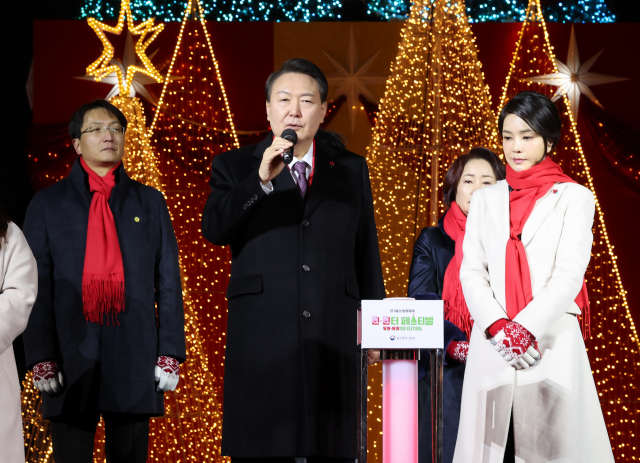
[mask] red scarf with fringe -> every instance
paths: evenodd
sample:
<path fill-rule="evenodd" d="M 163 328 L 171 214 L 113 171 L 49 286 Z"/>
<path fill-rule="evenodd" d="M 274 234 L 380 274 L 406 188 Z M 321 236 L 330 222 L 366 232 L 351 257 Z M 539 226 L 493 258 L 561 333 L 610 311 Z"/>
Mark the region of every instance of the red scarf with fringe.
<path fill-rule="evenodd" d="M 466 304 L 461 286 L 460 277 L 460 269 L 463 258 L 463 253 L 462 246 L 464 239 L 467 218 L 461 210 L 455 201 L 454 201 L 444 218 L 444 229 L 448 236 L 455 241 L 455 253 L 446 270 L 444 278 L 443 289 L 444 313 L 445 319 L 453 323 L 467 335 L 467 339 L 470 339 L 470 335 L 473 325 L 473 321 Z"/>
<path fill-rule="evenodd" d="M 506 181 L 514 189 L 510 194 L 510 238 L 507 243 L 506 254 L 506 273 L 505 284 L 507 315 L 511 320 L 531 302 L 532 298 L 531 278 L 525 249 L 520 238 L 525 225 L 538 199 L 542 197 L 552 188 L 555 183 L 577 183 L 564 173 L 558 164 L 547 157 L 537 165 L 521 172 L 516 172 L 507 164 L 506 171 Z M 590 310 L 586 284 L 583 279 L 582 289 L 575 300 L 582 313 L 581 323 L 584 339 L 590 338 Z"/>
<path fill-rule="evenodd" d="M 113 215 L 108 203 L 115 183 L 115 172 L 119 164 L 110 170 L 105 177 L 101 177 L 88 167 L 81 156 L 80 162 L 88 176 L 90 190 L 93 194 L 89 212 L 86 246 L 82 284 L 83 312 L 87 321 L 102 324 L 104 314 L 110 314 L 115 315 L 117 320 L 117 314 L 124 310 L 124 277 L 123 262 Z"/>

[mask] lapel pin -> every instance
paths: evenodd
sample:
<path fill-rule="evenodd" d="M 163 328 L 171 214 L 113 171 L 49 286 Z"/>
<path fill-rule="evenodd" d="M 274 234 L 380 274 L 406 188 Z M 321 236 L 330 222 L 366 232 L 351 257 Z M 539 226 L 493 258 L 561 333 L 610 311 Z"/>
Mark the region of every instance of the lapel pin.
<path fill-rule="evenodd" d="M 335 165 L 336 164 L 332 161 L 330 161 L 330 163 L 329 163 L 331 168 L 333 168 Z"/>
<path fill-rule="evenodd" d="M 553 194 L 557 194 L 558 192 L 558 190 L 557 189 L 553 189 Z"/>

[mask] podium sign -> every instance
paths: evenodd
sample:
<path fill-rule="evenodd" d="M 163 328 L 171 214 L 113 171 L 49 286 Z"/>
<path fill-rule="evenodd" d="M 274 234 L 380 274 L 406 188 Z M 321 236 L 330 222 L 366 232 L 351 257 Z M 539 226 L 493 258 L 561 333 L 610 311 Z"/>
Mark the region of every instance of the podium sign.
<path fill-rule="evenodd" d="M 444 318 L 443 301 L 436 300 L 387 299 L 385 300 L 362 300 L 361 323 L 362 349 L 444 349 Z"/>

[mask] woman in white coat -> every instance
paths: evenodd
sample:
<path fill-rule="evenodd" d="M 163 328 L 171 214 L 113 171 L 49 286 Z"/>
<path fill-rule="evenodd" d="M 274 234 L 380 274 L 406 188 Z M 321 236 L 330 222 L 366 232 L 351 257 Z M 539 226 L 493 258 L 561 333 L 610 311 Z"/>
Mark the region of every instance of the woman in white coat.
<path fill-rule="evenodd" d="M 590 259 L 595 202 L 591 191 L 573 182 L 548 156 L 556 147 L 561 135 L 561 120 L 556 107 L 546 96 L 533 92 L 521 92 L 511 99 L 501 111 L 498 129 L 503 138 L 503 151 L 508 164 L 506 179 L 474 193 L 467 221 L 460 278 L 465 298 L 474 321 L 466 367 L 459 428 L 454 463 L 485 463 L 504 462 L 531 463 L 608 463 L 614 460 L 577 316 L 589 317 L 584 275 Z"/>
<path fill-rule="evenodd" d="M 0 425 L 0 460 L 4 463 L 24 463 L 25 457 L 21 411 L 20 388 L 12 345 L 13 341 L 25 328 L 37 294 L 37 266 L 31 251 L 20 229 L 6 218 L 0 205 L 0 408 L 1 412 Z"/>

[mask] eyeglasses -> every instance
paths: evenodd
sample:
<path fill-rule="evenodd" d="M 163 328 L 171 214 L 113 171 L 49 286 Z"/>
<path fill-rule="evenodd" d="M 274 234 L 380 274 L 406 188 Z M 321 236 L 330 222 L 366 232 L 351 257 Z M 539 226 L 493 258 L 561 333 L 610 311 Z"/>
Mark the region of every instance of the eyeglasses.
<path fill-rule="evenodd" d="M 125 131 L 125 128 L 121 126 L 113 126 L 109 127 L 104 127 L 100 128 L 96 127 L 92 127 L 86 130 L 81 132 L 81 135 L 86 133 L 87 134 L 95 135 L 96 136 L 101 135 L 109 131 L 110 131 L 112 135 L 124 135 Z"/>

